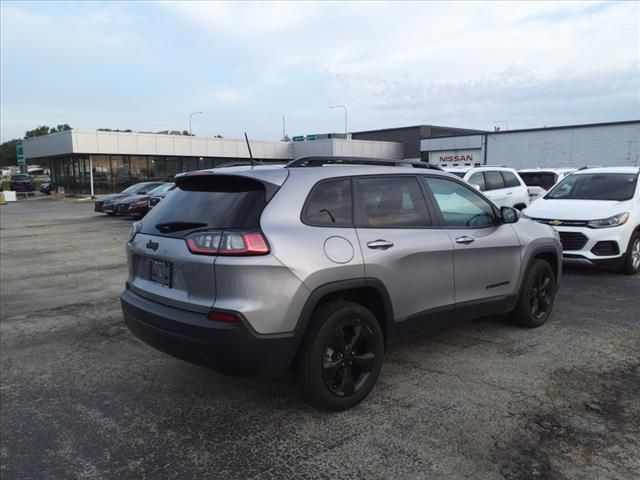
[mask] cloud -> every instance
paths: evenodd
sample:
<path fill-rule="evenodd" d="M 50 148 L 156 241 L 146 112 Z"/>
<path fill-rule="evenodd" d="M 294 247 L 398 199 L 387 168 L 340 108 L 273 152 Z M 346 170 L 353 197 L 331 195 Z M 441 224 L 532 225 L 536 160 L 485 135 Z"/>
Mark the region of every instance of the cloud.
<path fill-rule="evenodd" d="M 198 128 L 230 136 L 249 128 L 255 138 L 280 138 L 280 116 L 285 115 L 292 132 L 341 130 L 341 116 L 326 107 L 345 103 L 349 109 L 349 125 L 355 130 L 421 123 L 448 123 L 454 126 L 491 128 L 491 119 L 508 119 L 510 127 L 640 118 L 640 28 L 640 2 L 188 2 L 30 3 L 1 2 L 2 137 L 21 133 L 22 125 L 42 123 L 41 114 L 55 123 L 71 123 L 46 112 L 72 112 L 78 127 L 102 126 L 107 119 L 116 127 L 152 130 L 157 123 L 182 125 L 189 111 L 203 110 L 208 113 L 198 119 Z"/>

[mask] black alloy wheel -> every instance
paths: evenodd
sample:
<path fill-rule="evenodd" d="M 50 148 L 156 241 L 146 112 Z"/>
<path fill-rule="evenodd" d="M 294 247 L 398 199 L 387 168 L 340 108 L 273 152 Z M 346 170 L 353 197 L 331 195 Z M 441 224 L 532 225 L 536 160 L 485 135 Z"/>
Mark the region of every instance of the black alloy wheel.
<path fill-rule="evenodd" d="M 324 382 L 329 390 L 336 395 L 341 397 L 350 396 L 362 389 L 367 382 L 376 363 L 375 345 L 372 338 L 373 332 L 358 317 L 351 322 L 337 326 L 326 347 L 322 365 Z"/>
<path fill-rule="evenodd" d="M 376 317 L 362 305 L 345 301 L 330 301 L 320 305 L 313 314 L 298 353 L 297 366 L 303 388 L 314 403 L 324 409 L 337 411 L 349 409 L 361 402 L 374 387 L 382 367 L 384 350 L 384 338 L 381 327 Z"/>
<path fill-rule="evenodd" d="M 530 285 L 529 301 L 531 316 L 536 319 L 544 317 L 551 308 L 553 300 L 553 292 L 554 286 L 553 275 L 544 269 L 539 269 L 536 273 Z"/>
<path fill-rule="evenodd" d="M 550 264 L 544 260 L 540 259 L 535 259 L 531 264 L 526 273 L 522 283 L 518 300 L 515 308 L 511 313 L 511 318 L 513 322 L 525 327 L 533 328 L 538 327 L 545 323 L 550 316 L 554 303 L 556 291 L 556 281 L 554 272 Z"/>

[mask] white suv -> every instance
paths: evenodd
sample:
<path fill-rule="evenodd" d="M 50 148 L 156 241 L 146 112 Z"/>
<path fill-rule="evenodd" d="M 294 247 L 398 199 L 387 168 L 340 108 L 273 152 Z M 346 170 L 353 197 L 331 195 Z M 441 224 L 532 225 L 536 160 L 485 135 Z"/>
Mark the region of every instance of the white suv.
<path fill-rule="evenodd" d="M 640 167 L 602 167 L 581 169 L 565 178 L 544 196 L 538 200 L 525 210 L 524 214 L 540 222 L 554 226 L 558 230 L 563 246 L 563 260 L 568 263 L 605 266 L 618 269 L 627 274 L 637 274 L 640 269 L 640 183 L 638 179 L 640 172 Z"/>
<path fill-rule="evenodd" d="M 461 178 L 482 192 L 499 207 L 511 207 L 521 210 L 527 207 L 530 202 L 528 188 L 514 169 L 505 167 L 483 166 L 477 167 L 468 167 L 444 168 L 444 170 Z"/>
<path fill-rule="evenodd" d="M 538 168 L 534 169 L 526 169 L 518 170 L 518 174 L 527 186 L 531 203 L 542 196 L 556 184 L 576 170 L 575 168 Z"/>

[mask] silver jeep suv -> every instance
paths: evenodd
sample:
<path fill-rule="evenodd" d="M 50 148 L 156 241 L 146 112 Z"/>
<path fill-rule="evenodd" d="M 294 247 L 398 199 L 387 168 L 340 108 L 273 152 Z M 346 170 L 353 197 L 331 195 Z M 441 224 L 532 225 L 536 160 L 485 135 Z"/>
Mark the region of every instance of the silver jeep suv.
<path fill-rule="evenodd" d="M 550 315 L 561 274 L 562 248 L 554 228 L 522 218 L 512 207 L 497 208 L 485 196 L 455 176 L 421 164 L 360 159 L 314 157 L 298 159 L 285 166 L 238 167 L 187 173 L 176 177 L 176 190 L 133 227 L 127 245 L 129 276 L 121 300 L 125 321 L 132 332 L 146 343 L 173 356 L 230 374 L 269 376 L 284 374 L 294 366 L 309 397 L 322 408 L 337 410 L 348 409 L 363 400 L 373 388 L 382 367 L 384 344 L 429 329 L 481 316 L 509 313 L 514 321 L 526 327 L 540 327 Z"/>

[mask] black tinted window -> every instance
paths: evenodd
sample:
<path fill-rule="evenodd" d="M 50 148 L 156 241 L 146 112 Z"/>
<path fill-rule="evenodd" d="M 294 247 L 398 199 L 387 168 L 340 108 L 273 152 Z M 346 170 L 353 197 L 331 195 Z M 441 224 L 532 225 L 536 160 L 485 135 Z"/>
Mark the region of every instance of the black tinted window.
<path fill-rule="evenodd" d="M 352 205 L 351 180 L 347 178 L 339 179 L 324 181 L 316 185 L 309 196 L 303 216 L 303 220 L 307 223 L 313 225 L 344 226 L 353 224 L 352 215 Z"/>
<path fill-rule="evenodd" d="M 472 174 L 468 181 L 468 183 L 474 186 L 478 185 L 481 191 L 485 191 L 486 189 L 484 174 L 481 172 L 477 172 L 473 174 Z"/>
<path fill-rule="evenodd" d="M 260 216 L 266 204 L 266 196 L 264 186 L 259 182 L 245 178 L 221 175 L 203 175 L 184 182 L 147 214 L 142 223 L 142 233 L 157 235 L 182 236 L 195 228 L 237 229 L 258 228 Z"/>
<path fill-rule="evenodd" d="M 520 176 L 527 186 L 536 186 L 548 190 L 556 183 L 557 179 L 557 175 L 552 172 L 519 172 Z"/>
<path fill-rule="evenodd" d="M 500 172 L 504 180 L 504 184 L 506 188 L 517 187 L 521 185 L 516 176 L 511 172 L 506 171 L 502 171 Z"/>
<path fill-rule="evenodd" d="M 359 201 L 363 218 L 363 227 L 420 227 L 432 225 L 428 212 L 425 201 L 416 178 L 412 177 L 383 177 L 379 178 L 358 179 L 360 196 Z"/>
<path fill-rule="evenodd" d="M 592 174 L 574 174 L 567 177 L 548 193 L 545 198 L 550 199 L 574 199 L 597 200 L 610 200 L 619 201 L 628 200 L 632 198 L 635 191 L 638 175 L 635 173 L 594 173 Z"/>
<path fill-rule="evenodd" d="M 493 190 L 498 189 L 505 188 L 504 181 L 502 176 L 499 171 L 485 171 L 484 174 L 485 175 L 486 187 L 487 190 Z"/>
<path fill-rule="evenodd" d="M 444 178 L 422 177 L 433 194 L 443 217 L 445 225 L 451 227 L 470 227 L 479 228 L 489 226 L 495 224 L 495 218 L 494 211 L 491 205 L 478 194 L 461 184 Z"/>

